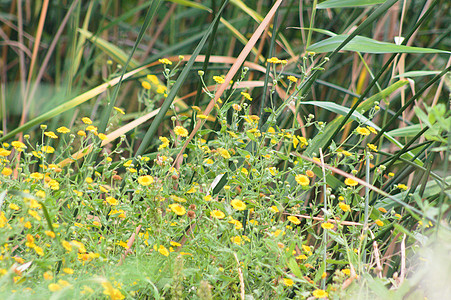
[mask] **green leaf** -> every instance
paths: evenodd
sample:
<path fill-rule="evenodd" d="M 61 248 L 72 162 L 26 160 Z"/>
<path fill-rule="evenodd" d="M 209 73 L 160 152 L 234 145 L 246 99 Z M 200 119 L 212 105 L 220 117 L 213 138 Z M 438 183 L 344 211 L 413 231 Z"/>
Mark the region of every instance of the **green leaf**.
<path fill-rule="evenodd" d="M 408 71 L 410 72 L 405 72 L 405 73 L 394 76 L 394 78 L 407 77 L 419 77 L 424 76 L 435 75 L 440 74 L 440 71 Z"/>
<path fill-rule="evenodd" d="M 385 0 L 329 0 L 321 3 L 317 5 L 317 9 L 336 8 L 344 8 L 353 7 L 368 6 L 373 5 L 380 4 L 385 2 Z"/>
<path fill-rule="evenodd" d="M 211 13 L 212 11 L 211 9 L 201 4 L 193 2 L 194 1 L 182 0 L 168 0 L 171 2 L 183 5 L 184 6 L 196 8 L 203 10 L 205 10 Z"/>
<path fill-rule="evenodd" d="M 451 52 L 435 49 L 428 48 L 412 47 L 385 42 L 378 41 L 373 39 L 361 36 L 356 36 L 341 49 L 343 50 L 367 53 L 421 53 L 425 54 L 430 53 L 451 53 Z M 348 35 L 336 35 L 338 36 L 331 37 L 314 44 L 308 47 L 307 51 L 311 51 L 317 53 L 332 52 L 345 41 Z"/>
<path fill-rule="evenodd" d="M 419 124 L 414 124 L 416 125 L 406 126 L 408 127 L 398 128 L 387 132 L 387 134 L 393 137 L 412 137 L 422 130 L 423 126 L 422 126 Z"/>
<path fill-rule="evenodd" d="M 303 277 L 300 269 L 297 263 L 296 262 L 295 258 L 292 256 L 287 260 L 287 264 L 290 269 L 296 277 L 302 279 Z"/>

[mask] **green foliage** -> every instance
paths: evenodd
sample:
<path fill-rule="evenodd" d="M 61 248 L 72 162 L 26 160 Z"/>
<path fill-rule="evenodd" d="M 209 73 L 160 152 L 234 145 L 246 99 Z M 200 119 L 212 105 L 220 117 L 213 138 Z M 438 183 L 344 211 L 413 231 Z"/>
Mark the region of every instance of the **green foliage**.
<path fill-rule="evenodd" d="M 451 184 L 448 168 L 450 158 L 449 65 L 447 2 L 411 2 L 399 7 L 397 1 L 328 1 L 318 2 L 273 1 L 273 8 L 260 1 L 205 1 L 68 1 L 46 7 L 48 1 L 36 1 L 28 8 L 20 1 L 1 1 L 2 38 L 0 90 L 2 128 L 0 158 L 0 298 L 17 299 L 312 299 L 416 299 L 446 294 L 447 283 L 439 281 L 449 273 L 449 188 Z M 45 105 L 50 89 L 59 99 Z"/>

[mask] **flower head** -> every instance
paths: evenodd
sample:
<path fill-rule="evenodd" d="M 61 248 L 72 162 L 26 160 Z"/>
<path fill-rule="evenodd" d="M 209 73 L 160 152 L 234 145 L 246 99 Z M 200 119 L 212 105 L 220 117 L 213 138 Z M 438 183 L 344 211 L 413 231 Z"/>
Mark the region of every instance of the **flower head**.
<path fill-rule="evenodd" d="M 71 130 L 64 126 L 61 127 L 57 128 L 57 130 L 55 130 L 59 133 L 66 134 L 64 133 L 69 133 L 70 131 Z"/>
<path fill-rule="evenodd" d="M 321 226 L 323 229 L 330 230 L 334 228 L 334 225 L 328 222 L 324 223 L 322 223 Z"/>
<path fill-rule="evenodd" d="M 367 128 L 361 127 L 357 127 L 356 130 L 357 133 L 364 136 L 368 136 L 370 133 L 370 132 Z"/>
<path fill-rule="evenodd" d="M 174 133 L 178 136 L 186 137 L 188 134 L 188 130 L 181 126 L 176 126 L 174 129 Z"/>
<path fill-rule="evenodd" d="M 302 222 L 295 216 L 288 216 L 287 219 L 292 223 L 296 225 L 300 224 Z"/>
<path fill-rule="evenodd" d="M 345 212 L 350 210 L 350 206 L 346 204 L 343 202 L 339 202 L 339 204 L 338 204 L 341 210 L 343 210 Z"/>
<path fill-rule="evenodd" d="M 232 205 L 234 209 L 239 210 L 241 211 L 246 209 L 246 204 L 242 201 L 238 199 L 235 199 L 231 201 L 231 205 Z"/>
<path fill-rule="evenodd" d="M 288 286 L 292 286 L 294 283 L 292 279 L 288 278 L 284 278 L 283 281 L 284 285 Z"/>
<path fill-rule="evenodd" d="M 170 59 L 164 58 L 163 59 L 159 59 L 159 62 L 166 65 L 172 65 L 172 61 L 168 60 Z"/>
<path fill-rule="evenodd" d="M 138 179 L 138 183 L 144 186 L 147 186 L 153 183 L 154 181 L 153 177 L 149 175 L 143 175 L 145 176 L 140 176 Z"/>
<path fill-rule="evenodd" d="M 213 79 L 216 83 L 221 84 L 225 82 L 224 78 L 223 78 L 220 76 L 213 76 Z"/>
<path fill-rule="evenodd" d="M 345 184 L 349 186 L 355 186 L 359 183 L 357 181 L 351 178 L 346 178 L 345 180 Z"/>
<path fill-rule="evenodd" d="M 310 182 L 309 178 L 305 175 L 304 175 L 299 174 L 295 176 L 295 178 L 296 182 L 302 186 L 308 186 Z"/>
<path fill-rule="evenodd" d="M 184 215 L 186 212 L 185 208 L 179 204 L 172 204 L 168 206 L 170 207 L 170 209 L 176 214 L 180 216 Z"/>
<path fill-rule="evenodd" d="M 328 293 L 326 291 L 319 289 L 316 290 L 312 292 L 314 293 L 312 293 L 315 298 L 324 298 L 328 297 Z"/>
<path fill-rule="evenodd" d="M 223 219 L 225 216 L 225 215 L 222 211 L 218 210 L 213 210 L 210 212 L 210 216 L 213 218 L 219 219 Z"/>

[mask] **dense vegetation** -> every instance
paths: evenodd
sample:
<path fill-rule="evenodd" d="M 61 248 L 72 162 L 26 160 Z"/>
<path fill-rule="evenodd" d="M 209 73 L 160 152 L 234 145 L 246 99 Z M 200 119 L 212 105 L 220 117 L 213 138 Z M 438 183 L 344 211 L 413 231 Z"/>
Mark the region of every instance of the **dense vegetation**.
<path fill-rule="evenodd" d="M 377 299 L 440 299 L 451 291 L 447 284 L 451 273 L 449 211 L 450 111 L 450 28 L 449 1 L 336 1 L 243 1 L 239 0 L 183 1 L 30 1 L 0 1 L 0 89 L 2 129 L 0 155 L 0 293 L 2 299 L 239 299 Z"/>

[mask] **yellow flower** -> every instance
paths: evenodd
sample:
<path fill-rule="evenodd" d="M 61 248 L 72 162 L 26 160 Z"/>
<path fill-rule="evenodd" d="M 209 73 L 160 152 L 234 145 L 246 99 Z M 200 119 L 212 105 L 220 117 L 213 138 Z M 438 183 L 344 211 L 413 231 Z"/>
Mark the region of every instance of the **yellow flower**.
<path fill-rule="evenodd" d="M 69 252 L 72 250 L 72 245 L 67 241 L 63 240 L 61 243 L 64 248 Z"/>
<path fill-rule="evenodd" d="M 118 200 L 113 197 L 106 197 L 106 202 L 113 206 L 119 205 L 118 204 Z"/>
<path fill-rule="evenodd" d="M 33 210 L 28 210 L 28 213 L 37 220 L 40 221 L 41 219 L 41 217 L 39 216 L 38 212 L 37 212 Z"/>
<path fill-rule="evenodd" d="M 33 248 L 38 255 L 40 256 L 44 256 L 44 252 L 42 248 L 38 246 L 34 246 Z"/>
<path fill-rule="evenodd" d="M 15 210 L 16 210 L 16 211 L 20 209 L 21 208 L 17 205 L 13 203 L 10 203 L 9 206 L 10 209 Z"/>
<path fill-rule="evenodd" d="M 246 99 L 250 101 L 254 100 L 252 99 L 254 98 L 251 98 L 250 94 L 245 92 L 241 92 L 241 95 Z"/>
<path fill-rule="evenodd" d="M 343 210 L 345 212 L 350 210 L 350 206 L 342 202 L 338 202 L 340 203 L 338 204 L 341 210 Z"/>
<path fill-rule="evenodd" d="M 30 178 L 37 180 L 40 180 L 44 178 L 44 175 L 38 172 L 33 172 L 35 173 L 30 174 Z"/>
<path fill-rule="evenodd" d="M 213 210 L 210 212 L 210 216 L 213 218 L 219 219 L 223 219 L 225 216 L 225 215 L 222 211 L 218 210 Z"/>
<path fill-rule="evenodd" d="M 118 107 L 113 107 L 117 112 L 121 114 L 125 114 L 124 110 Z"/>
<path fill-rule="evenodd" d="M 343 271 L 341 272 L 348 276 L 350 275 L 350 269 L 345 268 L 345 269 L 340 270 Z"/>
<path fill-rule="evenodd" d="M 41 149 L 43 152 L 51 154 L 52 153 L 54 153 L 55 149 L 51 146 L 42 146 Z"/>
<path fill-rule="evenodd" d="M 86 137 L 86 132 L 82 130 L 79 130 L 77 133 L 77 135 L 84 137 Z"/>
<path fill-rule="evenodd" d="M 184 137 L 188 136 L 188 130 L 181 126 L 177 126 L 174 128 L 174 132 L 177 136 L 181 136 Z"/>
<path fill-rule="evenodd" d="M 174 247 L 178 247 L 183 246 L 179 243 L 174 241 L 170 241 L 170 245 Z"/>
<path fill-rule="evenodd" d="M 125 298 L 125 297 L 117 288 L 113 288 L 113 286 L 107 281 L 101 283 L 104 289 L 103 294 L 104 294 L 110 297 L 111 300 L 121 300 Z"/>
<path fill-rule="evenodd" d="M 70 268 L 64 268 L 62 269 L 64 273 L 69 274 L 73 274 L 74 272 L 74 270 Z"/>
<path fill-rule="evenodd" d="M 278 213 L 279 211 L 277 207 L 273 205 L 273 206 L 270 207 L 269 210 L 274 213 Z"/>
<path fill-rule="evenodd" d="M 184 215 L 186 212 L 185 208 L 182 206 L 178 204 L 173 204 L 169 205 L 170 209 L 176 214 L 180 216 Z"/>
<path fill-rule="evenodd" d="M 364 136 L 368 136 L 370 133 L 371 132 L 367 129 L 363 127 L 357 127 L 356 130 L 357 133 Z"/>
<path fill-rule="evenodd" d="M 303 254 L 296 256 L 296 259 L 301 260 L 306 260 L 307 258 L 307 256 Z"/>
<path fill-rule="evenodd" d="M 387 213 L 387 210 L 383 207 L 379 207 L 378 210 L 383 213 Z"/>
<path fill-rule="evenodd" d="M 53 139 L 57 139 L 58 137 L 54 132 L 50 131 L 46 132 L 44 132 L 44 135 L 48 137 Z"/>
<path fill-rule="evenodd" d="M 293 280 L 288 278 L 284 278 L 283 281 L 284 285 L 288 286 L 292 286 L 294 284 Z"/>
<path fill-rule="evenodd" d="M 94 126 L 90 125 L 88 126 L 87 126 L 85 130 L 88 131 L 89 131 L 95 134 L 97 133 L 98 128 Z"/>
<path fill-rule="evenodd" d="M 225 149 L 223 148 L 218 148 L 217 150 L 222 157 L 226 159 L 232 158 L 231 157 L 230 153 Z"/>
<path fill-rule="evenodd" d="M 108 139 L 106 135 L 102 133 L 99 133 L 98 135 L 99 139 L 103 141 Z"/>
<path fill-rule="evenodd" d="M 212 201 L 212 196 L 211 195 L 207 195 L 202 198 L 206 201 Z"/>
<path fill-rule="evenodd" d="M 0 157 L 5 157 L 9 155 L 10 155 L 11 151 L 7 150 L 3 148 L 0 148 Z"/>
<path fill-rule="evenodd" d="M 397 187 L 399 189 L 406 190 L 409 188 L 404 184 L 398 184 Z"/>
<path fill-rule="evenodd" d="M 348 151 L 344 150 L 342 151 L 343 155 L 344 155 L 348 157 L 352 156 L 352 153 Z"/>
<path fill-rule="evenodd" d="M 377 134 L 377 133 L 376 129 L 370 126 L 366 126 L 366 127 L 371 133 L 376 134 Z"/>
<path fill-rule="evenodd" d="M 324 298 L 328 297 L 328 293 L 326 291 L 319 289 L 316 290 L 312 292 L 314 293 L 312 293 L 315 298 Z"/>
<path fill-rule="evenodd" d="M 158 150 L 160 150 L 164 148 L 168 147 L 168 146 L 170 142 L 168 138 L 161 136 L 159 138 L 160 140 L 163 144 L 159 146 Z"/>
<path fill-rule="evenodd" d="M 237 220 L 233 219 L 229 221 L 228 222 L 228 223 L 233 224 L 235 225 L 235 229 L 238 230 L 242 228 L 243 227 L 241 222 Z"/>
<path fill-rule="evenodd" d="M 234 244 L 240 245 L 245 242 L 243 240 L 240 236 L 233 236 L 235 237 L 231 237 L 231 239 L 232 243 L 236 243 Z"/>
<path fill-rule="evenodd" d="M 171 195 L 170 198 L 177 202 L 181 202 L 184 203 L 188 201 L 186 199 L 175 195 Z"/>
<path fill-rule="evenodd" d="M 287 77 L 288 80 L 294 83 L 296 83 L 298 79 L 295 77 L 290 75 L 290 76 Z"/>
<path fill-rule="evenodd" d="M 147 78 L 151 83 L 158 84 L 159 82 L 158 77 L 154 75 L 149 74 L 148 76 L 147 74 Z"/>
<path fill-rule="evenodd" d="M 172 61 L 171 61 L 168 59 L 166 58 L 162 58 L 164 59 L 159 59 L 159 62 L 162 64 L 168 65 L 172 65 Z"/>
<path fill-rule="evenodd" d="M 162 245 L 160 245 L 158 249 L 158 252 L 163 255 L 165 256 L 169 256 L 169 251 Z"/>
<path fill-rule="evenodd" d="M 204 120 L 208 118 L 209 117 L 203 114 L 199 114 L 198 113 L 197 118 L 202 119 Z"/>
<path fill-rule="evenodd" d="M 246 204 L 242 201 L 238 199 L 235 199 L 231 201 L 231 205 L 237 210 L 241 211 L 246 209 Z"/>
<path fill-rule="evenodd" d="M 377 219 L 375 222 L 377 225 L 381 227 L 385 225 L 384 224 L 381 220 Z"/>
<path fill-rule="evenodd" d="M 14 141 L 12 142 L 11 143 L 11 144 L 16 150 L 21 151 L 22 151 L 28 147 L 23 143 L 19 141 Z"/>
<path fill-rule="evenodd" d="M 295 216 L 288 216 L 287 219 L 292 223 L 297 225 L 301 223 L 299 219 Z"/>
<path fill-rule="evenodd" d="M 221 84 L 225 82 L 224 78 L 223 78 L 220 76 L 213 76 L 213 79 L 216 83 Z"/>
<path fill-rule="evenodd" d="M 373 144 L 368 143 L 367 145 L 368 147 L 369 148 L 375 152 L 377 152 L 378 151 L 377 146 L 376 146 Z"/>
<path fill-rule="evenodd" d="M 293 136 L 293 145 L 294 149 L 296 149 L 298 144 L 299 144 L 299 142 L 298 138 L 294 135 Z"/>
<path fill-rule="evenodd" d="M 281 60 L 276 57 L 272 57 L 272 58 L 267 59 L 267 62 L 271 63 L 276 64 L 282 63 L 282 60 Z"/>
<path fill-rule="evenodd" d="M 240 105 L 236 104 L 233 104 L 232 106 L 235 111 L 241 111 L 241 109 L 242 109 Z"/>
<path fill-rule="evenodd" d="M 59 133 L 65 134 L 70 132 L 70 129 L 66 128 L 68 127 L 63 126 L 56 129 L 58 130 L 55 130 Z"/>
<path fill-rule="evenodd" d="M 150 90 L 151 88 L 151 84 L 149 82 L 145 81 L 142 82 L 142 87 L 147 90 Z"/>
<path fill-rule="evenodd" d="M 307 245 L 303 245 L 301 246 L 304 252 L 308 252 L 307 253 L 312 251 L 311 247 Z"/>
<path fill-rule="evenodd" d="M 144 186 L 147 186 L 153 183 L 154 181 L 153 177 L 149 175 L 146 175 L 138 177 L 138 183 Z"/>
<path fill-rule="evenodd" d="M 345 180 L 345 184 L 349 186 L 355 186 L 359 183 L 355 180 L 350 178 L 346 178 Z"/>
<path fill-rule="evenodd" d="M 53 279 L 53 275 L 48 271 L 44 273 L 43 276 L 45 280 L 49 280 Z"/>
<path fill-rule="evenodd" d="M 87 117 L 83 117 L 82 120 L 82 122 L 88 125 L 92 124 L 92 120 L 91 119 Z"/>
<path fill-rule="evenodd" d="M 305 175 L 304 175 L 299 174 L 295 176 L 295 178 L 296 182 L 302 186 L 308 186 L 310 182 L 309 178 Z"/>
<path fill-rule="evenodd" d="M 10 176 L 12 173 L 13 172 L 12 169 L 5 167 L 4 169 L 3 167 L 1 174 L 5 176 Z"/>
<path fill-rule="evenodd" d="M 334 225 L 328 222 L 324 223 L 322 223 L 321 226 L 323 229 L 330 230 L 334 228 Z"/>
<path fill-rule="evenodd" d="M 53 292 L 57 291 L 63 288 L 59 285 L 55 283 L 52 283 L 48 285 L 48 289 Z"/>
<path fill-rule="evenodd" d="M 52 231 L 47 231 L 49 230 L 45 231 L 45 234 L 50 237 L 53 238 L 55 238 L 55 233 Z"/>

